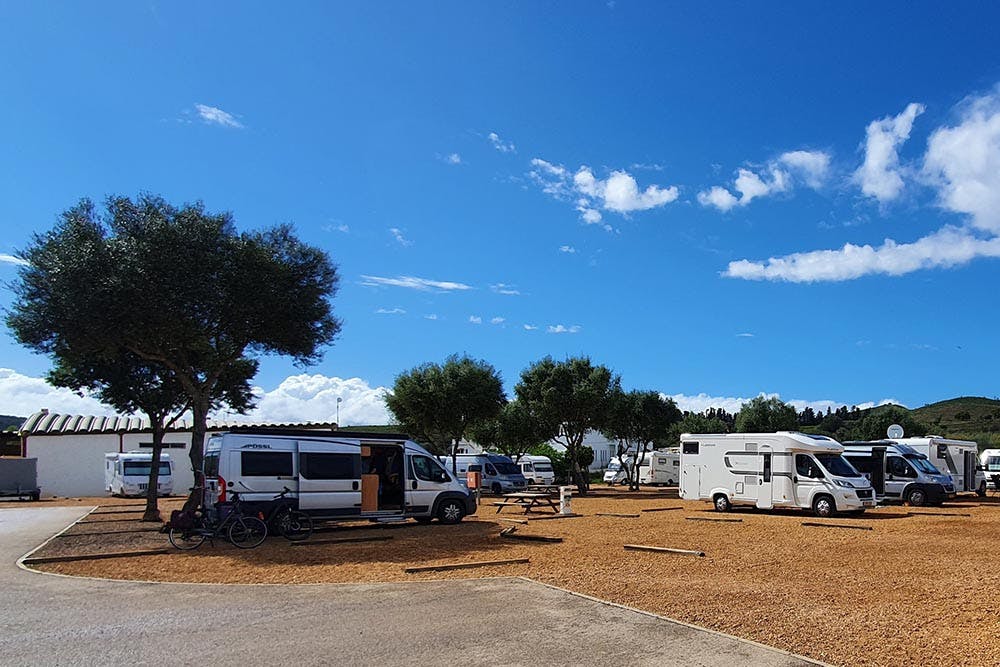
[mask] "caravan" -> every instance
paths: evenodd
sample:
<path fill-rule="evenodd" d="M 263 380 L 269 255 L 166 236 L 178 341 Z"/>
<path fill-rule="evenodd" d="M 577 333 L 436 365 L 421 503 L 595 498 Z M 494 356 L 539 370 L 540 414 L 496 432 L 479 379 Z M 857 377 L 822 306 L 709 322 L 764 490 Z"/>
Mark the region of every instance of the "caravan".
<path fill-rule="evenodd" d="M 980 468 L 977 442 L 949 439 L 933 435 L 925 437 L 894 438 L 894 443 L 907 445 L 926 457 L 939 471 L 951 477 L 955 493 L 975 493 L 981 497 L 986 496 L 987 484 L 986 476 Z"/>
<path fill-rule="evenodd" d="M 645 485 L 664 486 L 674 486 L 678 483 L 680 476 L 680 456 L 678 450 L 657 450 L 647 454 L 639 469 L 639 483 Z"/>
<path fill-rule="evenodd" d="M 850 441 L 845 443 L 844 457 L 869 479 L 878 497 L 908 503 L 914 506 L 939 504 L 956 494 L 951 476 L 942 473 L 921 453 L 909 446 L 892 440 L 877 441 Z"/>
<path fill-rule="evenodd" d="M 131 451 L 123 453 L 109 453 L 105 455 L 105 489 L 109 494 L 125 497 L 146 495 L 152 460 L 152 452 Z M 170 496 L 173 491 L 173 464 L 168 453 L 162 451 L 159 464 L 157 490 L 159 496 Z"/>
<path fill-rule="evenodd" d="M 773 433 L 701 434 L 685 434 L 681 435 L 680 476 L 680 498 L 687 500 L 711 500 L 718 511 L 728 511 L 735 505 L 746 505 L 760 508 L 787 507 L 811 509 L 816 515 L 826 517 L 843 511 L 858 513 L 875 506 L 874 494 L 869 481 L 841 456 L 845 447 L 831 438 L 794 432 Z"/>
<path fill-rule="evenodd" d="M 457 523 L 476 510 L 476 498 L 441 465 L 435 457 L 404 435 L 325 431 L 264 429 L 249 429 L 212 436 L 207 443 L 203 468 L 206 479 L 206 505 L 226 501 L 229 493 L 238 493 L 248 507 L 269 507 L 275 497 L 285 491 L 294 508 L 309 514 L 314 518 L 334 520 L 367 519 L 396 522 L 411 517 L 423 523 L 437 518 L 443 523 Z"/>
<path fill-rule="evenodd" d="M 548 456 L 532 455 L 525 454 L 519 457 L 516 463 L 520 468 L 526 480 L 527 484 L 542 485 L 553 485 L 555 476 L 551 460 Z"/>

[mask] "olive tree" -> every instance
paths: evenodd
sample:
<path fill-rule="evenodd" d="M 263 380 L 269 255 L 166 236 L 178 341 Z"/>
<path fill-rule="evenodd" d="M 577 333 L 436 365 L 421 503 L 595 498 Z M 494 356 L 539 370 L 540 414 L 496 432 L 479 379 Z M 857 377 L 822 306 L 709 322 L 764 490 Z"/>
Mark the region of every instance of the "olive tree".
<path fill-rule="evenodd" d="M 498 452 L 509 457 L 516 463 L 533 448 L 544 443 L 550 437 L 550 432 L 546 425 L 521 401 L 515 400 L 505 404 L 495 418 L 476 423 L 469 431 L 469 438 L 484 449 Z"/>
<path fill-rule="evenodd" d="M 609 404 L 608 417 L 602 429 L 603 434 L 610 439 L 618 441 L 618 455 L 625 468 L 630 488 L 634 490 L 639 490 L 639 468 L 647 452 L 656 446 L 664 446 L 668 444 L 673 425 L 681 419 L 681 413 L 672 399 L 666 398 L 656 391 L 636 391 L 624 392 L 619 390 L 612 392 Z M 624 461 L 629 456 L 633 457 L 631 465 L 625 466 Z"/>
<path fill-rule="evenodd" d="M 743 405 L 736 417 L 735 432 L 775 432 L 785 430 L 797 430 L 798 426 L 797 414 L 794 407 L 782 401 L 776 397 L 765 398 L 764 396 L 758 396 Z"/>

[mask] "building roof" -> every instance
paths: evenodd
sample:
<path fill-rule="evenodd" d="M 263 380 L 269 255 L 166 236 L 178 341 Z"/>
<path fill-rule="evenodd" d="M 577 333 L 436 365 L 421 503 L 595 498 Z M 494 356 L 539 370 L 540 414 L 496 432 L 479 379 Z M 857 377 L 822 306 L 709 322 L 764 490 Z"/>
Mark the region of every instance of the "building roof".
<path fill-rule="evenodd" d="M 33 414 L 26 419 L 18 432 L 20 436 L 41 435 L 98 434 L 141 433 L 151 432 L 149 421 L 146 417 L 130 416 L 102 416 L 57 414 L 43 410 Z M 228 420 L 208 420 L 207 431 L 236 430 L 246 428 L 261 428 L 334 429 L 338 427 L 335 422 L 255 422 Z M 192 430 L 192 421 L 188 419 L 179 419 L 166 431 L 171 432 L 186 432 Z"/>

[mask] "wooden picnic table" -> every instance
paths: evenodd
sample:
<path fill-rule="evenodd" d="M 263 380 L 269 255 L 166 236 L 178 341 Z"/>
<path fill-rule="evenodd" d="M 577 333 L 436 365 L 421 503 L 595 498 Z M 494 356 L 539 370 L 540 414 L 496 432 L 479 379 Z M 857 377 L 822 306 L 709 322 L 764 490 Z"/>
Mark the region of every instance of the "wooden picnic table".
<path fill-rule="evenodd" d="M 558 513 L 559 509 L 554 500 L 548 493 L 528 492 L 519 492 L 503 495 L 503 501 L 493 504 L 498 507 L 497 513 L 500 513 L 504 507 L 514 506 L 523 508 L 525 514 L 532 512 L 537 508 L 550 508 L 554 513 Z"/>

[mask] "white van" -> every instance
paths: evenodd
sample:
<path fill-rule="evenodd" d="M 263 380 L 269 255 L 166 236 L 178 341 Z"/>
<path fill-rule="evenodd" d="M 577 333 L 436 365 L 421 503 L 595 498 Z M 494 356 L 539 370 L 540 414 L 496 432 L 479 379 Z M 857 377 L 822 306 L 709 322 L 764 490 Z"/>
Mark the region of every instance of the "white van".
<path fill-rule="evenodd" d="M 812 509 L 817 516 L 831 516 L 838 512 L 860 513 L 876 503 L 870 482 L 841 456 L 844 446 L 831 438 L 794 432 L 773 433 L 685 434 L 681 435 L 681 455 L 680 498 L 687 500 L 711 500 L 718 511 L 729 511 L 735 504 L 764 508 L 783 507 Z"/>
<path fill-rule="evenodd" d="M 492 453 L 483 453 L 479 454 L 459 454 L 456 459 L 456 476 L 465 485 L 467 478 L 467 472 L 471 470 L 482 473 L 482 490 L 498 495 L 504 493 L 524 491 L 527 484 L 526 479 L 521 470 L 508 456 Z M 443 455 L 440 460 L 445 467 L 450 471 L 452 467 L 452 457 Z"/>
<path fill-rule="evenodd" d="M 985 496 L 987 485 L 986 476 L 980 468 L 978 444 L 973 441 L 955 440 L 933 435 L 925 437 L 894 438 L 894 443 L 907 445 L 923 455 L 941 472 L 951 477 L 955 493 L 975 493 L 981 497 Z"/>
<path fill-rule="evenodd" d="M 924 454 L 899 441 L 883 440 L 879 441 L 845 441 L 845 458 L 868 478 L 876 492 L 877 498 L 905 502 L 913 506 L 938 505 L 947 499 L 956 496 L 952 477 L 939 471 Z"/>
<path fill-rule="evenodd" d="M 639 483 L 645 485 L 664 486 L 675 486 L 680 478 L 680 456 L 677 450 L 657 450 L 647 454 L 643 463 L 639 469 Z"/>
<path fill-rule="evenodd" d="M 476 498 L 430 453 L 405 435 L 302 430 L 252 429 L 215 435 L 208 440 L 204 460 L 207 496 L 212 501 L 226 501 L 228 493 L 237 492 L 246 504 L 268 504 L 286 488 L 294 506 L 318 519 L 354 519 L 401 520 L 411 516 L 422 523 L 437 518 L 443 523 L 456 523 L 476 510 Z"/>
<path fill-rule="evenodd" d="M 980 466 L 986 478 L 993 483 L 996 490 L 1000 491 L 1000 449 L 984 449 L 980 455 Z"/>
<path fill-rule="evenodd" d="M 547 485 L 553 485 L 555 476 L 553 467 L 549 457 L 536 455 L 526 455 L 520 456 L 516 463 L 520 468 L 525 479 L 528 484 Z"/>
<path fill-rule="evenodd" d="M 112 495 L 124 497 L 133 496 L 146 496 L 152 460 L 152 452 L 131 451 L 123 453 L 105 453 L 105 490 Z M 158 475 L 157 492 L 158 496 L 170 496 L 173 491 L 173 464 L 167 452 L 161 452 Z"/>
<path fill-rule="evenodd" d="M 624 465 L 620 457 L 614 457 L 610 459 L 608 466 L 603 475 L 603 482 L 609 485 L 624 484 L 627 480 L 628 465 L 630 460 L 627 456 Z"/>

